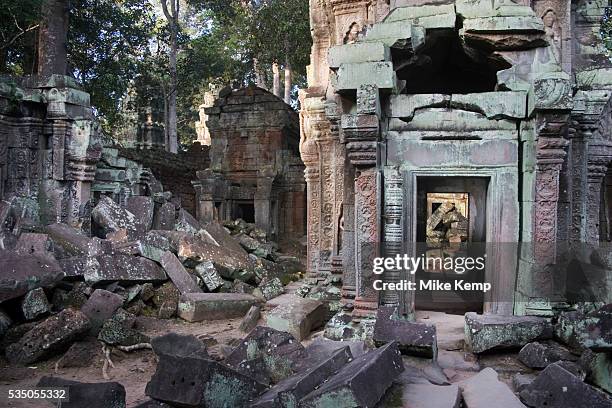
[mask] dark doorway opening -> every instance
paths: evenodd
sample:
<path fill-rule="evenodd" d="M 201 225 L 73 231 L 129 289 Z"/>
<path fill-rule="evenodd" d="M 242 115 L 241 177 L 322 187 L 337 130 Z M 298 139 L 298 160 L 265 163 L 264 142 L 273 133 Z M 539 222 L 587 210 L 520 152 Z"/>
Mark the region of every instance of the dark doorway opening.
<path fill-rule="evenodd" d="M 255 212 L 254 205 L 253 201 L 238 201 L 234 203 L 234 207 L 232 219 L 236 219 L 240 218 L 249 223 L 255 223 Z"/>
<path fill-rule="evenodd" d="M 466 262 L 460 259 L 477 258 L 483 256 L 486 251 L 486 209 L 489 178 L 485 177 L 417 177 L 416 225 L 418 254 L 422 254 L 429 259 L 440 259 L 444 261 L 427 263 L 416 272 L 417 282 L 434 280 L 451 284 L 453 291 L 429 291 L 417 290 L 415 297 L 415 309 L 420 310 L 429 310 L 457 314 L 463 314 L 469 311 L 482 313 L 484 298 L 483 292 L 455 290 L 455 281 L 460 280 L 467 282 L 484 282 L 485 270 L 465 270 L 459 273 L 456 267 L 458 261 Z M 453 267 L 440 266 L 449 264 L 445 262 L 452 262 Z"/>

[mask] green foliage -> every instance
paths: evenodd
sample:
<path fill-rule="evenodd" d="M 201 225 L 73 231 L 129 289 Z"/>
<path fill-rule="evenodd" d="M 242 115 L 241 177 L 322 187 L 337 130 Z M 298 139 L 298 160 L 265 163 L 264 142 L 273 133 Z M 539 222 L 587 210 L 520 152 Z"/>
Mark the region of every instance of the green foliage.
<path fill-rule="evenodd" d="M 41 6 L 42 0 L 3 0 L 0 10 L 0 73 L 5 73 L 13 75 L 23 75 L 33 73 L 35 53 L 34 49 L 36 42 L 37 29 L 40 17 Z"/>
<path fill-rule="evenodd" d="M 305 69 L 309 62 L 309 58 L 311 43 L 309 20 L 309 5 L 308 0 L 265 0 L 254 13 L 253 28 L 253 51 L 260 61 L 267 64 L 271 64 L 276 61 L 282 65 L 288 60 L 295 74 L 305 76 Z"/>
<path fill-rule="evenodd" d="M 600 29 L 600 33 L 602 37 L 603 42 L 605 46 L 608 51 L 608 56 L 612 56 L 612 7 L 606 7 L 603 17 L 602 22 Z"/>
<path fill-rule="evenodd" d="M 148 45 L 155 27 L 155 20 L 149 0 L 73 0 L 70 18 L 68 60 L 75 76 L 91 95 L 92 104 L 104 118 L 103 125 L 108 132 L 122 122 L 119 102 L 125 94 L 132 79 L 143 69 L 148 69 L 146 57 L 149 52 Z"/>

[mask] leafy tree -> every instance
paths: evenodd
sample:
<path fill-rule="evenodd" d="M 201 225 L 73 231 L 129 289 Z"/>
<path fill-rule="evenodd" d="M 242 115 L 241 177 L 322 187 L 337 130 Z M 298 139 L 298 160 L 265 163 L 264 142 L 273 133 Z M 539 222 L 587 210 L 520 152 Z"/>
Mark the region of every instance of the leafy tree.
<path fill-rule="evenodd" d="M 35 53 L 37 30 L 39 27 L 42 0 L 4 0 L 2 7 L 0 7 L 0 28 L 0 73 L 7 73 L 13 75 L 22 75 L 35 73 Z"/>

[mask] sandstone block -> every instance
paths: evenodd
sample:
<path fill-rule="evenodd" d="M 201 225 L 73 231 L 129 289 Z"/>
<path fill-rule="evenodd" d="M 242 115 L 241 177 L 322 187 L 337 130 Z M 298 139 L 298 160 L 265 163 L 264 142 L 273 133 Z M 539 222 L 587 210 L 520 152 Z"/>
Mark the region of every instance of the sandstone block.
<path fill-rule="evenodd" d="M 224 282 L 220 274 L 214 264 L 210 261 L 206 261 L 199 264 L 195 267 L 195 272 L 202 280 L 207 289 L 212 292 L 219 288 L 223 286 Z"/>
<path fill-rule="evenodd" d="M 154 202 L 152 197 L 146 196 L 132 196 L 127 199 L 127 204 L 126 209 L 135 216 L 137 222 L 143 225 L 147 231 L 151 229 L 153 225 L 154 209 Z"/>
<path fill-rule="evenodd" d="M 56 248 L 60 247 L 67 256 L 76 256 L 89 255 L 93 256 L 105 253 L 110 253 L 111 248 L 109 243 L 96 238 L 91 238 L 79 231 L 65 224 L 52 224 L 45 227 L 45 231 L 53 241 Z"/>
<path fill-rule="evenodd" d="M 101 289 L 96 289 L 80 310 L 89 318 L 91 327 L 90 332 L 94 335 L 98 334 L 103 324 L 107 319 L 111 318 L 116 311 L 123 305 L 123 298 L 117 294 Z"/>
<path fill-rule="evenodd" d="M 70 408 L 126 408 L 126 393 L 124 388 L 120 383 L 116 382 L 84 383 L 65 379 L 58 377 L 52 377 L 46 376 L 41 378 L 36 386 L 39 387 L 62 388 L 68 388 L 69 401 L 62 401 L 61 407 Z"/>
<path fill-rule="evenodd" d="M 409 384 L 404 387 L 402 400 L 405 407 L 416 408 L 459 408 L 461 403 L 461 394 L 458 386 L 454 384 L 447 386 L 443 386 L 431 384 Z"/>
<path fill-rule="evenodd" d="M 300 400 L 314 390 L 330 377 L 334 375 L 352 359 L 349 347 L 345 347 L 337 350 L 334 354 L 306 372 L 288 378 L 280 382 L 262 395 L 250 406 L 253 408 L 272 408 L 297 407 Z"/>
<path fill-rule="evenodd" d="M 164 203 L 155 210 L 153 225 L 153 230 L 174 230 L 175 228 L 176 209 L 174 203 Z"/>
<path fill-rule="evenodd" d="M 248 336 L 226 357 L 226 363 L 239 371 L 251 376 L 264 384 L 276 383 L 296 373 L 296 366 L 306 355 L 304 347 L 291 334 L 266 327 L 258 326 L 250 332 Z"/>
<path fill-rule="evenodd" d="M 560 346 L 550 343 L 545 343 L 533 342 L 525 345 L 519 352 L 519 359 L 522 363 L 531 368 L 544 368 L 550 364 L 563 360 L 574 361 L 578 359 L 568 351 Z"/>
<path fill-rule="evenodd" d="M 15 247 L 15 251 L 23 255 L 35 254 L 41 256 L 52 256 L 53 252 L 53 243 L 48 234 L 32 233 L 22 233 L 18 239 Z"/>
<path fill-rule="evenodd" d="M 75 275 L 71 275 L 67 272 L 71 276 L 84 276 L 85 280 L 90 283 L 116 281 L 162 281 L 167 279 L 167 276 L 163 269 L 156 263 L 146 258 L 126 255 L 103 255 L 91 258 L 87 257 L 83 258 L 72 258 L 71 261 L 62 262 L 62 265 L 68 268 Z"/>
<path fill-rule="evenodd" d="M 188 273 L 179 260 L 173 253 L 167 251 L 162 255 L 161 264 L 164 269 L 181 294 L 196 293 L 201 293 L 202 291 L 190 274 Z"/>
<path fill-rule="evenodd" d="M 526 408 L 514 394 L 507 385 L 499 381 L 497 372 L 491 368 L 486 368 L 476 375 L 460 383 L 459 384 L 465 403 L 468 408 L 487 408 L 491 407 L 502 408 Z"/>
<path fill-rule="evenodd" d="M 612 394 L 612 354 L 608 353 L 595 353 L 588 349 L 582 354 L 578 363 L 583 370 L 587 381 Z"/>
<path fill-rule="evenodd" d="M 325 320 L 328 311 L 326 305 L 322 302 L 317 300 L 302 298 L 294 295 L 292 301 L 280 305 L 273 309 L 267 316 L 267 322 L 268 326 L 277 330 L 291 333 L 294 337 L 300 341 L 309 335 L 312 330 L 322 326 Z"/>
<path fill-rule="evenodd" d="M 65 350 L 71 343 L 89 330 L 90 326 L 89 320 L 86 315 L 79 311 L 71 309 L 66 309 L 55 315 L 50 317 L 34 326 L 31 330 L 24 334 L 22 338 L 15 343 L 6 348 L 6 356 L 10 363 L 29 364 L 48 357 L 54 354 Z"/>
<path fill-rule="evenodd" d="M 21 303 L 21 309 L 25 319 L 28 320 L 33 320 L 40 316 L 45 314 L 49 312 L 51 308 L 47 298 L 43 289 L 41 288 L 37 288 L 27 293 L 23 299 Z"/>
<path fill-rule="evenodd" d="M 229 293 L 189 293 L 182 296 L 179 301 L 178 312 L 179 316 L 185 320 L 192 322 L 207 320 L 214 320 L 241 317 L 248 311 L 250 307 L 258 303 L 258 299 L 253 296 L 245 294 Z"/>
<path fill-rule="evenodd" d="M 148 343 L 150 338 L 134 329 L 135 321 L 135 317 L 120 308 L 113 316 L 113 317 L 105 321 L 98 335 L 98 339 L 109 345 L 129 346 L 142 343 Z"/>
<path fill-rule="evenodd" d="M 92 219 L 102 230 L 105 234 L 117 231 L 123 228 L 129 231 L 137 231 L 144 232 L 144 226 L 140 224 L 134 215 L 106 196 L 102 196 L 96 206 L 92 211 Z"/>
<path fill-rule="evenodd" d="M 345 407 L 366 407 L 375 406 L 387 389 L 392 385 L 393 381 L 404 369 L 397 343 L 393 342 L 353 360 L 317 389 L 310 393 L 301 400 L 300 406 L 311 408 L 316 407 L 340 406 Z"/>
<path fill-rule="evenodd" d="M 246 333 L 250 332 L 252 329 L 256 327 L 261 314 L 261 307 L 258 305 L 253 305 L 249 310 L 243 319 L 240 325 L 239 329 Z"/>
<path fill-rule="evenodd" d="M 156 262 L 161 263 L 161 255 L 170 249 L 170 244 L 168 239 L 156 231 L 149 231 L 143 238 L 133 241 L 116 243 L 113 247 L 116 252 L 122 254 L 143 256 Z"/>
<path fill-rule="evenodd" d="M 15 251 L 5 250 L 0 250 L 0 302 L 19 297 L 34 289 L 41 287 L 49 286 L 60 280 L 64 277 L 64 272 L 61 266 L 54 258 L 45 256 L 43 257 L 36 255 L 24 256 Z"/>
<path fill-rule="evenodd" d="M 168 355 L 161 355 L 155 373 L 146 387 L 145 394 L 152 398 L 172 404 L 172 405 L 207 408 L 242 407 L 247 406 L 249 401 L 267 388 L 262 384 L 224 365 L 214 361 L 195 357 L 183 357 Z"/>
<path fill-rule="evenodd" d="M 394 340 L 398 341 L 398 347 L 403 354 L 411 354 L 428 357 L 435 359 L 437 355 L 437 345 L 436 330 L 435 326 L 423 323 L 413 322 L 395 317 L 395 308 L 383 307 L 378 309 L 376 322 L 374 328 L 373 339 L 376 344 L 380 346 Z"/>
<path fill-rule="evenodd" d="M 383 44 L 376 42 L 371 42 L 369 43 L 357 43 L 331 47 L 328 52 L 328 62 L 330 68 L 338 68 L 343 63 L 352 63 L 367 62 L 386 61 L 390 60 L 390 49 Z"/>
<path fill-rule="evenodd" d="M 550 323 L 547 319 L 530 316 L 508 316 L 489 314 L 480 315 L 470 312 L 465 314 L 465 337 L 466 343 L 474 353 L 480 353 L 491 349 L 512 348 L 519 348 L 531 341 L 549 339 L 552 337 L 552 327 Z"/>
<path fill-rule="evenodd" d="M 521 400 L 531 407 L 536 408 L 573 408 L 612 407 L 612 401 L 607 395 L 587 384 L 577 377 L 557 364 L 551 364 L 542 371 L 531 384 L 520 392 Z"/>
<path fill-rule="evenodd" d="M 275 277 L 276 278 L 264 278 L 253 292 L 253 295 L 264 298 L 265 300 L 269 300 L 281 295 L 285 292 L 284 286 L 279 278 Z"/>
<path fill-rule="evenodd" d="M 580 322 L 579 328 L 576 332 L 579 341 L 583 346 L 587 347 L 596 352 L 612 352 L 612 304 L 608 304 L 595 311 L 589 313 L 585 316 L 584 320 Z"/>
<path fill-rule="evenodd" d="M 201 227 L 200 223 L 188 212 L 184 209 L 181 208 L 178 213 L 175 226 L 175 230 L 180 231 L 186 232 L 192 234 L 196 234 L 200 231 Z"/>

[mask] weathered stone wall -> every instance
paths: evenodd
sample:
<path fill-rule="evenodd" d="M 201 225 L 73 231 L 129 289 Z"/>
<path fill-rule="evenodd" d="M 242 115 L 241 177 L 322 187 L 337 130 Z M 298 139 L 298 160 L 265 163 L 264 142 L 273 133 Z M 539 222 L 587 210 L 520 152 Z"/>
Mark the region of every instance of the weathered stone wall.
<path fill-rule="evenodd" d="M 322 280 L 331 272 L 342 271 L 344 304 L 354 304 L 354 317 L 372 316 L 378 304 L 401 305 L 403 313 L 412 313 L 415 300 L 385 293 L 381 297 L 371 289 L 369 272 L 358 244 L 386 242 L 388 254 L 401 250 L 401 241 L 414 242 L 416 185 L 419 177 L 483 177 L 488 179 L 486 242 L 534 242 L 530 251 L 521 251 L 521 260 L 501 254 L 493 262 L 491 280 L 501 291 L 492 294 L 484 309 L 499 313 L 550 314 L 556 305 L 546 300 L 531 298 L 520 290 L 511 294 L 518 275 L 530 282 L 545 282 L 543 267 L 557 263 L 557 241 L 596 242 L 600 241 L 603 181 L 612 159 L 609 106 L 612 67 L 598 31 L 607 2 L 536 0 L 529 5 L 525 2 L 455 0 L 435 2 L 401 1 L 365 3 L 343 0 L 311 3 L 312 49 L 307 88 L 301 92 L 301 155 L 306 167 L 308 206 L 308 271 L 314 280 Z M 399 274 L 385 278 L 399 280 Z"/>
<path fill-rule="evenodd" d="M 194 143 L 189 150 L 180 152 L 177 154 L 170 153 L 159 149 L 119 149 L 120 155 L 134 161 L 141 163 L 144 167 L 148 168 L 158 181 L 159 180 L 166 190 L 172 192 L 173 197 L 180 199 L 182 207 L 194 215 L 196 214 L 196 196 L 195 191 L 191 183 L 196 177 L 196 171 L 209 168 L 209 152 L 208 146 L 202 146 L 198 143 Z"/>
<path fill-rule="evenodd" d="M 252 216 L 255 223 L 272 236 L 299 237 L 303 235 L 305 220 L 304 186 L 303 165 L 299 157 L 298 115 L 280 99 L 264 90 L 254 86 L 233 91 L 227 90 L 222 91 L 212 107 L 206 107 L 207 127 L 211 137 L 210 155 L 211 161 L 209 170 L 198 173 L 198 180 L 194 182 L 199 199 L 198 218 L 202 221 Z"/>

